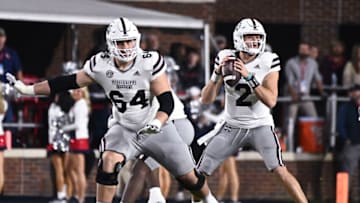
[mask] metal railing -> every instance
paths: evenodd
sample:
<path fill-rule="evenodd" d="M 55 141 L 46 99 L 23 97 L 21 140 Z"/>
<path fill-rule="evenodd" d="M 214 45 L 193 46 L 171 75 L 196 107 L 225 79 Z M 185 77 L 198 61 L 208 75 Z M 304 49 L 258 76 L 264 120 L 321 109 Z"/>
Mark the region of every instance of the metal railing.
<path fill-rule="evenodd" d="M 329 125 L 329 128 L 326 129 L 324 133 L 325 135 L 329 135 L 329 142 L 327 147 L 334 148 L 336 143 L 336 137 L 337 133 L 336 128 L 337 110 L 338 102 L 345 102 L 351 99 L 347 96 L 338 96 L 338 92 L 345 92 L 349 89 L 341 86 L 332 85 L 330 86 L 324 86 L 324 90 L 329 93 L 327 97 L 315 96 L 303 96 L 300 101 L 324 101 L 325 99 L 326 104 L 325 123 Z M 287 145 L 288 151 L 293 152 L 295 151 L 295 142 L 294 133 L 293 128 L 294 130 L 293 124 L 294 126 L 296 122 L 289 119 L 287 126 L 287 138 L 288 140 Z M 288 103 L 292 102 L 292 98 L 289 96 L 278 97 L 278 103 Z"/>
<path fill-rule="evenodd" d="M 326 133 L 330 135 L 329 147 L 334 147 L 336 138 L 336 126 L 337 106 L 338 102 L 343 102 L 351 100 L 349 97 L 342 96 L 338 96 L 338 92 L 345 91 L 348 89 L 342 87 L 336 86 L 325 86 L 325 90 L 330 94 L 326 98 L 322 97 L 318 96 L 305 96 L 301 97 L 301 101 L 323 101 L 326 99 L 326 113 L 325 118 L 330 127 Z M 19 118 L 17 122 L 7 123 L 3 123 L 3 126 L 9 128 L 17 128 L 19 131 L 23 128 L 40 128 L 45 125 L 37 123 L 31 122 L 23 122 L 22 115 L 22 109 L 20 109 L 18 113 Z M 288 151 L 293 152 L 295 151 L 294 144 L 294 132 L 289 132 L 288 130 L 287 134 L 288 144 Z M 90 95 L 91 99 L 99 100 L 106 99 L 105 93 L 91 93 Z M 280 96 L 277 101 L 284 104 L 292 102 L 292 98 L 289 96 Z M 34 97 L 41 98 L 48 98 L 48 96 L 25 96 L 25 95 L 20 98 L 30 98 Z M 293 121 L 293 125 L 296 123 Z"/>

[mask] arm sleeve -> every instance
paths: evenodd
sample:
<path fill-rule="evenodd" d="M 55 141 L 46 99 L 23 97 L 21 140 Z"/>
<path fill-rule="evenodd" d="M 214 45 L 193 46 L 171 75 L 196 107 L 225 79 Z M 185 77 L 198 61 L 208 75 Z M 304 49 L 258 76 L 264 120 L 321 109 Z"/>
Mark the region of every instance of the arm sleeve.
<path fill-rule="evenodd" d="M 76 81 L 77 74 L 73 74 L 72 75 L 60 76 L 48 80 L 48 84 L 50 89 L 51 94 L 53 94 L 57 93 L 71 89 L 75 89 L 79 88 L 79 86 Z"/>
<path fill-rule="evenodd" d="M 157 99 L 159 103 L 159 107 L 158 111 L 161 111 L 165 113 L 169 116 L 170 116 L 173 111 L 174 107 L 174 99 L 170 91 L 167 91 L 157 96 Z"/>

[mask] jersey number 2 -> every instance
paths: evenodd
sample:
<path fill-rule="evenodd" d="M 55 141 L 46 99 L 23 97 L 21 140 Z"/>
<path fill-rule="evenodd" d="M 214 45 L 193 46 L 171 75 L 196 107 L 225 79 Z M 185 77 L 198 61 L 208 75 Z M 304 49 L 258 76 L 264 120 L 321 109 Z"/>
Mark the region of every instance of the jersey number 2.
<path fill-rule="evenodd" d="M 236 101 L 236 106 L 250 106 L 251 104 L 251 102 L 249 101 L 244 101 L 251 93 L 251 91 L 250 86 L 249 86 L 246 84 L 238 84 L 235 88 L 235 90 L 239 91 L 244 90 L 244 93 L 240 95 L 240 96 Z"/>
<path fill-rule="evenodd" d="M 123 113 L 126 111 L 127 107 L 127 102 L 124 101 L 120 98 L 123 98 L 123 94 L 119 91 L 114 90 L 110 91 L 109 96 L 111 100 L 115 105 L 117 108 L 119 112 Z M 145 94 L 145 90 L 138 90 L 134 97 L 133 97 L 129 103 L 131 105 L 142 105 L 141 109 L 142 108 L 148 106 L 148 99 L 146 99 Z"/>

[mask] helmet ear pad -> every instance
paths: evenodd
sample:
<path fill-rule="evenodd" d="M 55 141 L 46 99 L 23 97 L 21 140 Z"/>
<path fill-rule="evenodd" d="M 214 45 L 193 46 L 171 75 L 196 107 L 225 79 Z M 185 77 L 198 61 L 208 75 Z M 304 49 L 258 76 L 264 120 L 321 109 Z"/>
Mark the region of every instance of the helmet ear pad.
<path fill-rule="evenodd" d="M 245 52 L 251 55 L 258 54 L 264 52 L 266 44 L 266 34 L 264 29 L 262 25 L 259 21 L 255 19 L 245 18 L 240 21 L 236 26 L 233 33 L 233 37 L 234 47 L 235 49 L 240 51 Z M 261 40 L 259 42 L 259 46 L 256 48 L 250 47 L 249 48 L 245 42 L 244 37 L 246 35 L 259 35 L 261 36 Z"/>
<path fill-rule="evenodd" d="M 109 25 L 106 32 L 106 40 L 107 46 L 109 53 L 119 60 L 121 61 L 128 62 L 134 59 L 137 55 L 140 49 L 140 41 L 141 35 L 138 30 L 136 26 L 131 21 L 126 18 L 120 18 L 112 21 Z M 135 40 L 135 46 L 132 48 L 121 49 L 117 47 L 117 42 L 122 41 L 127 41 L 130 40 Z"/>

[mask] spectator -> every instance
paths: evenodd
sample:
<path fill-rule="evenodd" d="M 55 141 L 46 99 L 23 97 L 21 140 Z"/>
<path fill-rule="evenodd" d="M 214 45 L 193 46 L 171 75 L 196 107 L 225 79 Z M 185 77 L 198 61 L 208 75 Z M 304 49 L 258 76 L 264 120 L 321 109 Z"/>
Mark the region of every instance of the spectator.
<path fill-rule="evenodd" d="M 343 86 L 345 87 L 349 87 L 354 84 L 359 84 L 360 86 L 360 44 L 358 44 L 354 46 L 352 52 L 351 60 L 346 63 L 344 73 L 342 77 L 343 79 Z"/>
<path fill-rule="evenodd" d="M 7 103 L 3 96 L 3 94 L 0 94 L 0 196 L 3 192 L 4 182 L 4 152 L 3 152 L 6 148 L 6 139 L 2 124 L 3 118 L 4 120 L 4 115 L 6 111 L 7 107 Z M 0 89 L 2 93 L 3 85 L 4 84 L 0 84 Z"/>
<path fill-rule="evenodd" d="M 159 51 L 160 47 L 160 44 L 158 36 L 154 34 L 148 34 L 145 39 L 146 45 L 146 50 L 151 51 Z"/>
<path fill-rule="evenodd" d="M 22 66 L 20 60 L 16 51 L 6 46 L 7 37 L 4 29 L 0 27 L 0 79 L 3 83 L 7 82 L 5 78 L 5 73 L 9 72 L 10 73 L 14 75 L 16 75 L 19 80 L 23 80 Z M 14 120 L 13 115 L 13 111 L 11 103 L 9 102 L 7 111 L 5 117 L 5 122 L 13 122 Z"/>
<path fill-rule="evenodd" d="M 187 59 L 185 65 L 180 68 L 179 75 L 181 83 L 183 90 L 185 90 L 193 86 L 195 86 L 201 88 L 204 84 L 204 71 L 202 65 L 201 67 L 200 59 L 200 55 L 197 50 L 193 49 L 189 49 L 187 55 Z"/>
<path fill-rule="evenodd" d="M 186 53 L 186 49 L 185 45 L 184 45 L 180 43 L 172 43 L 170 49 L 170 55 L 175 61 L 175 62 L 181 66 L 185 63 Z"/>
<path fill-rule="evenodd" d="M 22 66 L 20 60 L 16 51 L 6 46 L 7 37 L 4 29 L 0 27 L 0 75 L 1 80 L 3 83 L 7 82 L 5 78 L 5 73 L 9 72 L 10 73 L 14 75 L 21 80 L 23 79 Z"/>
<path fill-rule="evenodd" d="M 339 109 L 338 119 L 337 126 L 339 135 L 343 140 L 345 144 L 343 150 L 339 156 L 341 165 L 340 167 L 342 171 L 349 173 L 349 177 L 353 176 L 358 167 L 358 163 L 360 159 L 360 133 L 359 135 L 360 129 L 360 85 L 353 85 L 350 91 L 350 96 L 351 100 L 343 104 Z M 351 178 L 349 181 L 349 188 L 351 188 Z"/>
<path fill-rule="evenodd" d="M 315 45 L 311 45 L 310 50 L 310 57 L 314 59 L 314 60 L 318 62 L 319 54 L 319 50 L 317 46 Z"/>
<path fill-rule="evenodd" d="M 312 82 L 315 80 L 318 89 L 321 94 L 324 94 L 322 81 L 321 80 L 321 76 L 318 69 L 318 65 L 316 61 L 309 57 L 310 51 L 310 47 L 308 43 L 303 42 L 299 44 L 299 49 L 298 56 L 291 58 L 287 61 L 285 69 L 285 73 L 288 85 L 288 91 L 290 94 L 292 100 L 289 109 L 286 125 L 286 129 L 288 130 L 289 136 L 294 136 L 290 133 L 294 130 L 294 125 L 290 125 L 296 120 L 298 109 L 300 108 L 303 113 L 307 116 L 313 117 L 317 117 L 318 115 L 313 101 L 302 101 L 302 98 L 306 97 L 310 95 L 310 90 Z M 291 147 L 294 143 L 290 143 Z"/>
<path fill-rule="evenodd" d="M 342 77 L 345 64 L 346 61 L 344 55 L 344 45 L 339 41 L 332 41 L 331 46 L 330 55 L 326 56 L 322 62 L 320 67 L 320 71 L 323 77 L 323 83 L 327 85 L 331 85 L 332 83 L 334 73 L 336 75 L 336 79 L 337 85 L 342 85 Z"/>
<path fill-rule="evenodd" d="M 220 50 L 225 49 L 227 46 L 227 41 L 226 37 L 222 36 L 223 35 L 219 35 L 215 37 L 216 47 L 217 53 Z"/>

